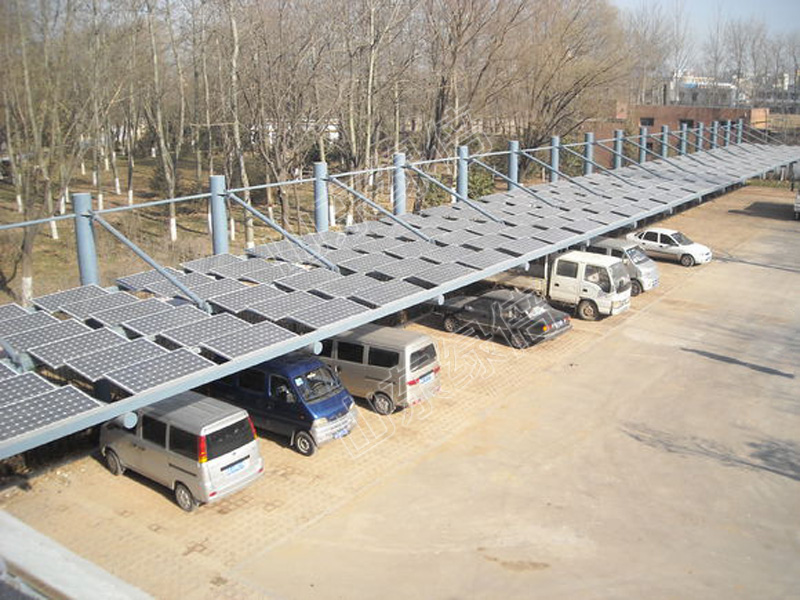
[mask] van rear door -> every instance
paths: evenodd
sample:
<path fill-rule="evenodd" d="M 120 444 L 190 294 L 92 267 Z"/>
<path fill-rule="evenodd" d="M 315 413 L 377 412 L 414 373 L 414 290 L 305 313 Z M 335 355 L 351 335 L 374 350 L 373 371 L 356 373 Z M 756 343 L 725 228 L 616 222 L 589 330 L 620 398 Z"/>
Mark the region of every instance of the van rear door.
<path fill-rule="evenodd" d="M 205 466 L 211 486 L 211 492 L 224 490 L 251 476 L 253 470 L 260 468 L 257 443 L 249 420 L 245 415 L 241 415 L 232 422 L 228 422 L 221 426 L 215 425 L 213 430 L 206 430 L 201 434 L 204 439 L 206 458 L 204 464 L 202 455 L 200 459 Z"/>

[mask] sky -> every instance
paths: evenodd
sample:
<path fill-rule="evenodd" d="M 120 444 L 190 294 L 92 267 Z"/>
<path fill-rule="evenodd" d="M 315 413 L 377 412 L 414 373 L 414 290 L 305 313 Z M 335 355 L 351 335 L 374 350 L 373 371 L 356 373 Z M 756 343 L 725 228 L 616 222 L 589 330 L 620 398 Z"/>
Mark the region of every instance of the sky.
<path fill-rule="evenodd" d="M 800 0 L 685 0 L 684 4 L 686 13 L 694 24 L 696 34 L 702 36 L 714 21 L 716 10 L 721 7 L 723 16 L 736 19 L 754 17 L 764 21 L 769 31 L 775 33 L 784 33 L 800 30 Z M 622 9 L 636 8 L 640 6 L 660 3 L 664 11 L 669 12 L 674 5 L 675 0 L 663 0 L 659 2 L 655 0 L 611 0 L 612 3 Z"/>

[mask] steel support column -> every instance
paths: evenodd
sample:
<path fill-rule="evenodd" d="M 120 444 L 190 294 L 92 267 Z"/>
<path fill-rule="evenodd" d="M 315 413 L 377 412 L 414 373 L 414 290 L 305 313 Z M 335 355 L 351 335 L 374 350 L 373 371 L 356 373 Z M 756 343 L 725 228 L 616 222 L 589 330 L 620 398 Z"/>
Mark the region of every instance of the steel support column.
<path fill-rule="evenodd" d="M 508 190 L 512 190 L 519 181 L 519 152 L 520 146 L 519 141 L 512 140 L 508 142 L 508 151 L 507 176 L 509 180 L 508 186 Z"/>
<path fill-rule="evenodd" d="M 710 141 L 710 147 L 712 150 L 717 148 L 718 146 L 719 122 L 715 120 L 712 123 Z"/>
<path fill-rule="evenodd" d="M 405 166 L 406 160 L 405 153 L 395 153 L 393 157 L 393 164 L 394 168 L 393 175 L 393 211 L 395 215 L 401 215 L 406 213 L 406 181 Z"/>
<path fill-rule="evenodd" d="M 329 227 L 329 208 L 328 185 L 327 179 L 328 173 L 327 163 L 323 161 L 313 163 L 314 189 L 314 214 L 315 230 L 319 233 L 328 231 Z"/>
<path fill-rule="evenodd" d="M 468 197 L 468 193 L 469 183 L 468 179 L 469 173 L 469 151 L 468 147 L 463 145 L 457 147 L 457 166 L 456 191 L 463 196 Z"/>
<path fill-rule="evenodd" d="M 211 217 L 212 247 L 214 255 L 225 254 L 229 252 L 228 220 L 226 202 L 226 193 L 225 189 L 226 185 L 225 176 L 221 175 L 212 175 L 210 178 L 210 189 L 211 195 L 209 200 Z"/>
<path fill-rule="evenodd" d="M 647 155 L 646 150 L 648 135 L 648 131 L 647 127 L 640 127 L 639 137 L 640 139 L 638 161 L 641 164 L 645 164 Z"/>
<path fill-rule="evenodd" d="M 584 175 L 592 175 L 594 166 L 593 164 L 594 160 L 593 156 L 594 144 L 594 134 L 591 132 L 586 132 L 584 138 L 585 145 L 584 146 L 584 152 L 583 171 Z"/>
<path fill-rule="evenodd" d="M 618 169 L 622 167 L 623 148 L 624 136 L 624 131 L 618 129 L 614 131 L 613 152 L 614 152 L 613 159 L 613 168 Z"/>
<path fill-rule="evenodd" d="M 727 119 L 724 129 L 724 144 L 726 147 L 730 146 L 731 141 L 731 137 L 732 121 Z"/>
<path fill-rule="evenodd" d="M 92 199 L 90 193 L 74 193 L 71 198 L 76 216 L 75 223 L 76 246 L 81 285 L 99 284 L 99 274 L 92 216 Z"/>
<path fill-rule="evenodd" d="M 688 126 L 685 122 L 681 124 L 679 143 L 679 149 L 681 155 L 687 155 L 688 137 Z"/>
<path fill-rule="evenodd" d="M 662 158 L 669 158 L 669 146 L 668 142 L 669 134 L 669 125 L 662 125 L 661 130 L 661 154 Z"/>
<path fill-rule="evenodd" d="M 741 118 L 737 120 L 736 137 L 736 144 L 738 145 L 742 144 L 743 138 L 744 120 Z"/>
<path fill-rule="evenodd" d="M 551 168 L 550 173 L 550 182 L 557 182 L 559 178 L 560 164 L 560 154 L 559 152 L 560 140 L 559 136 L 551 136 L 550 164 Z"/>

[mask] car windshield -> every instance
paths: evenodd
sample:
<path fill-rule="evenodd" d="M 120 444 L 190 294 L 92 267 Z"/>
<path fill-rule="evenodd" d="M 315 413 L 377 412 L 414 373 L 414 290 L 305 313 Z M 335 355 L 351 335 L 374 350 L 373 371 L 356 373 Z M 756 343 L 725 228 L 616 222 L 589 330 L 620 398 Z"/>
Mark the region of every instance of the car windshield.
<path fill-rule="evenodd" d="M 641 248 L 637 246 L 627 249 L 627 255 L 634 264 L 641 264 L 646 262 L 650 260 Z"/>
<path fill-rule="evenodd" d="M 693 243 L 689 238 L 680 232 L 676 232 L 672 234 L 672 238 L 681 246 L 690 245 Z"/>
<path fill-rule="evenodd" d="M 328 367 L 324 366 L 312 370 L 302 375 L 294 378 L 294 382 L 301 396 L 306 403 L 311 403 L 322 400 L 338 392 L 341 386 L 339 379 Z"/>
<path fill-rule="evenodd" d="M 543 300 L 535 295 L 528 294 L 526 295 L 513 296 L 513 299 L 503 303 L 501 307 L 503 311 L 510 311 L 513 313 L 523 314 L 531 317 L 540 314 L 546 310 L 546 305 Z"/>
<path fill-rule="evenodd" d="M 630 288 L 630 277 L 628 272 L 623 263 L 617 262 L 609 267 L 612 282 L 613 281 L 615 290 L 618 292 L 623 292 Z"/>

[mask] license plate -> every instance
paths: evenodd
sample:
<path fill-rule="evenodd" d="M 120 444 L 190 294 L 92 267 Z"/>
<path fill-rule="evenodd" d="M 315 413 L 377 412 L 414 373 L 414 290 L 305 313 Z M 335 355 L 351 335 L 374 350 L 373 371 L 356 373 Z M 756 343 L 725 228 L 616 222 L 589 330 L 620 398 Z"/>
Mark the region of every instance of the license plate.
<path fill-rule="evenodd" d="M 224 468 L 223 470 L 226 475 L 231 475 L 236 473 L 242 470 L 246 467 L 247 463 L 247 458 L 237 462 Z"/>
<path fill-rule="evenodd" d="M 433 380 L 433 375 L 432 373 L 428 373 L 420 379 L 420 382 L 424 384 L 429 382 Z"/>
<path fill-rule="evenodd" d="M 337 439 L 341 438 L 345 436 L 349 433 L 349 429 L 344 429 L 342 430 L 337 432 L 333 435 L 333 439 Z"/>

